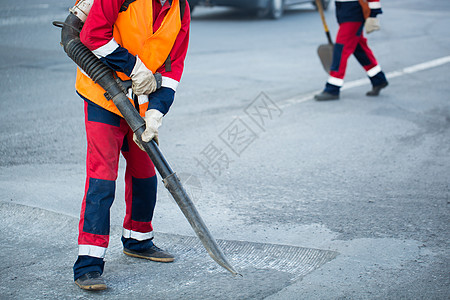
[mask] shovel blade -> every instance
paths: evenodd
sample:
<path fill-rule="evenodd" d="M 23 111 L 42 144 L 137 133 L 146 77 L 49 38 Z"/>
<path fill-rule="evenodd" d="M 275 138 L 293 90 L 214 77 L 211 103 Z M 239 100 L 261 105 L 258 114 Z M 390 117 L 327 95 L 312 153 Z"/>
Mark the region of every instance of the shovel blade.
<path fill-rule="evenodd" d="M 330 71 L 333 58 L 333 44 L 323 44 L 319 46 L 317 50 L 319 58 L 325 71 L 326 71 L 328 75 Z"/>

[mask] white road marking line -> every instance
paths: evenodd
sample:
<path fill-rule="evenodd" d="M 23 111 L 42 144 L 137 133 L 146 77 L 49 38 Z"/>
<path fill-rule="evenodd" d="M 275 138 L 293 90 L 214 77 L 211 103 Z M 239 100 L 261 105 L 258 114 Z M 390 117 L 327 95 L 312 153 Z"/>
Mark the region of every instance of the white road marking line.
<path fill-rule="evenodd" d="M 390 72 L 386 74 L 386 78 L 390 79 L 410 74 L 440 66 L 445 64 L 450 63 L 450 56 L 440 58 L 436 59 L 426 62 L 418 64 L 395 71 Z M 283 101 L 278 105 L 280 108 L 284 108 L 314 99 L 314 95 L 321 92 L 321 90 L 315 92 L 302 95 L 298 97 L 294 97 Z M 341 90 L 344 90 L 361 86 L 365 85 L 369 83 L 368 78 L 362 78 L 364 79 L 353 80 L 355 81 L 346 82 L 344 86 Z"/>

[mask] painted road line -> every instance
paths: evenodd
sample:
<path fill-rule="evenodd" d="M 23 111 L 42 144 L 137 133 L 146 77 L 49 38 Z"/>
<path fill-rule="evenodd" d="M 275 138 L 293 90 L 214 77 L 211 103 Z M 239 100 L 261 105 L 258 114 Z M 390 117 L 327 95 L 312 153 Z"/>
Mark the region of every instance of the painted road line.
<path fill-rule="evenodd" d="M 386 78 L 390 79 L 422 71 L 441 66 L 445 64 L 450 63 L 450 56 L 446 56 L 441 58 L 436 59 L 426 62 L 418 64 L 395 71 L 390 72 L 386 74 Z M 319 90 L 314 92 L 302 95 L 298 97 L 294 97 L 283 101 L 278 105 L 280 108 L 284 108 L 311 100 L 313 100 L 315 95 L 321 92 L 323 90 Z M 345 86 L 340 89 L 345 90 L 365 85 L 369 83 L 368 78 L 364 78 L 345 83 Z"/>

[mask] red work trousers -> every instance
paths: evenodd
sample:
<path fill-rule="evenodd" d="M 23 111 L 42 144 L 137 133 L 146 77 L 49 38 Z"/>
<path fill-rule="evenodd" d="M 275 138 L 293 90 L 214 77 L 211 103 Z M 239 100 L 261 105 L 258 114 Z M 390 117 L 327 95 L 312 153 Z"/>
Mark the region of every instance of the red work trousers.
<path fill-rule="evenodd" d="M 157 184 L 154 166 L 148 155 L 137 146 L 133 140 L 133 133 L 124 119 L 88 101 L 85 101 L 85 120 L 87 143 L 87 157 L 86 162 L 87 176 L 85 188 L 85 194 L 82 204 L 79 226 L 79 256 L 88 256 L 103 259 L 109 242 L 110 208 L 113 202 L 115 194 L 115 183 L 117 178 L 120 152 L 126 160 L 125 183 L 125 193 L 126 211 L 123 226 L 123 239 L 133 239 L 139 242 L 151 240 L 153 236 L 152 220 L 156 199 L 156 190 Z"/>
<path fill-rule="evenodd" d="M 340 87 L 343 85 L 343 81 L 345 74 L 349 57 L 353 54 L 371 78 L 380 71 L 377 61 L 367 43 L 367 39 L 363 35 L 363 22 L 346 22 L 340 24 L 333 53 L 333 61 L 330 72 L 328 83 Z"/>

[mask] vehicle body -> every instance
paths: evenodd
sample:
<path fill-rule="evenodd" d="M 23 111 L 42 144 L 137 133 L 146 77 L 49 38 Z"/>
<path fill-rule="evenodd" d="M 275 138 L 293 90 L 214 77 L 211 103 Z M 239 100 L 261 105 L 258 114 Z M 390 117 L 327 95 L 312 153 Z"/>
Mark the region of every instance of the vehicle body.
<path fill-rule="evenodd" d="M 268 17 L 274 19 L 280 18 L 283 14 L 284 10 L 287 6 L 306 3 L 311 3 L 316 6 L 315 0 L 188 0 L 190 6 L 192 11 L 197 5 L 209 6 L 226 6 L 239 8 L 244 9 L 251 11 L 256 12 L 259 17 Z M 327 10 L 330 0 L 321 0 L 323 8 Z"/>

